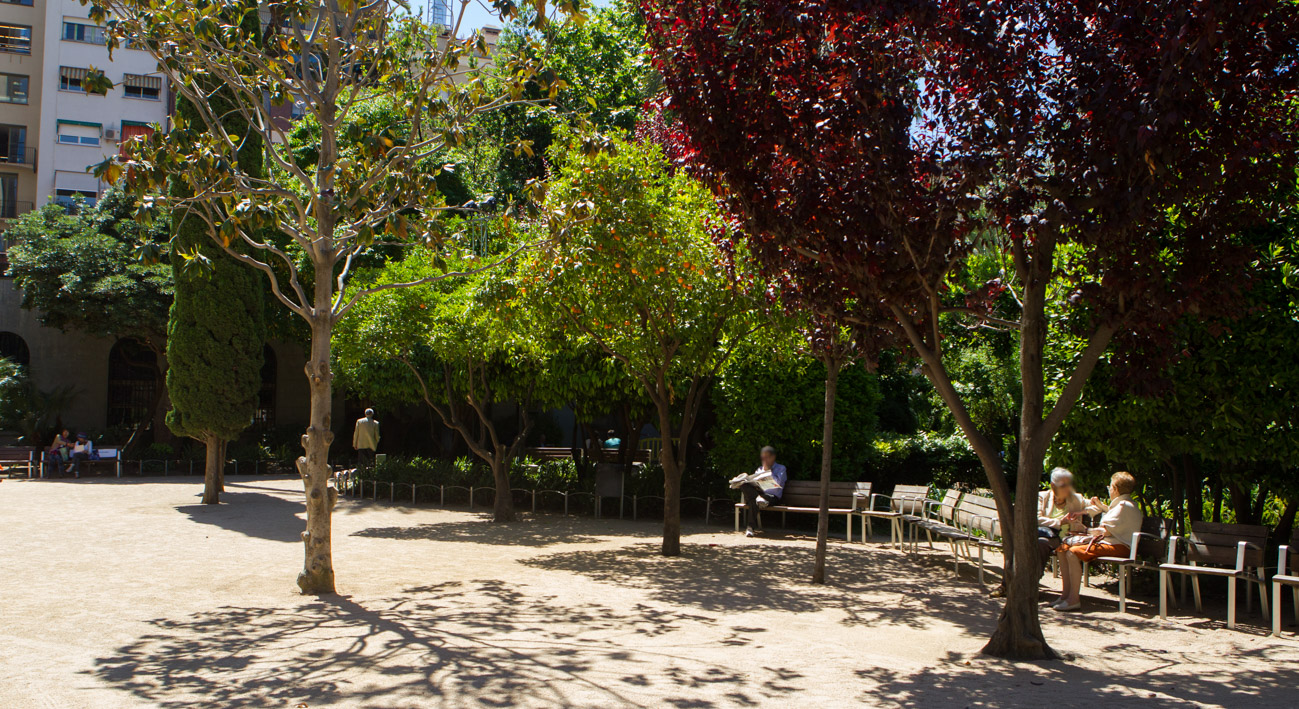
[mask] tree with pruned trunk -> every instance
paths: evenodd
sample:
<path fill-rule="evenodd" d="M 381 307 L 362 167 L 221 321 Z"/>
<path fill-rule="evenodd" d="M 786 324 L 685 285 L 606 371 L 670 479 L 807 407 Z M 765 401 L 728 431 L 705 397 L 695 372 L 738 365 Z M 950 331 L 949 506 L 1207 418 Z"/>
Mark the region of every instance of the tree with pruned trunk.
<path fill-rule="evenodd" d="M 310 418 L 298 467 L 306 492 L 307 528 L 303 535 L 305 562 L 297 584 L 305 594 L 335 591 L 330 519 L 337 492 L 332 486 L 328 455 L 333 436 L 331 338 L 334 328 L 360 300 L 378 292 L 460 276 L 449 268 L 413 281 L 348 289 L 353 263 L 376 245 L 443 250 L 458 239 L 443 217 L 448 207 L 437 188 L 441 153 L 467 139 L 471 119 L 519 103 L 525 83 L 538 80 L 542 60 L 492 63 L 483 35 L 458 36 L 467 2 L 462 2 L 449 32 L 422 24 L 398 3 L 325 0 L 209 3 L 202 0 L 86 0 L 96 21 L 114 20 L 107 33 L 110 49 L 127 41 L 153 55 L 173 89 L 196 108 L 197 120 L 178 118 L 172 131 L 136 140 L 127 159 L 115 157 L 96 167 L 97 175 L 145 196 L 144 217 L 162 210 L 201 220 L 210 239 L 232 258 L 263 273 L 275 298 L 310 326 L 310 343 L 306 373 L 310 387 Z M 404 123 L 367 128 L 348 119 L 359 105 L 384 94 L 403 97 Z M 287 136 L 290 105 L 319 124 L 317 159 L 305 166 L 297 160 Z M 261 139 L 267 168 L 264 175 L 244 170 L 236 156 L 252 134 Z M 87 89 L 102 92 L 112 87 L 102 72 L 91 72 Z M 582 1 L 559 3 L 568 18 L 581 21 Z M 543 3 L 529 21 L 540 30 L 552 19 Z M 501 1 L 496 7 L 506 20 L 518 14 L 515 3 Z M 243 20 L 252 13 L 262 19 L 252 31 Z M 235 115 L 247 133 L 226 128 Z M 169 179 L 177 181 L 185 191 L 164 191 Z M 202 253 L 190 254 L 201 265 Z"/>
<path fill-rule="evenodd" d="M 1296 163 L 1290 104 L 1297 83 L 1291 53 L 1299 34 L 1294 4 L 1272 0 L 1214 3 L 1161 0 L 1138 3 L 1056 0 L 991 3 L 972 0 L 914 2 L 646 0 L 650 40 L 690 148 L 685 154 L 745 222 L 752 250 L 762 263 L 784 265 L 801 284 L 830 281 L 842 288 L 807 291 L 808 302 L 836 309 L 847 294 L 855 300 L 854 324 L 874 331 L 873 348 L 902 342 L 911 349 L 983 464 L 1005 529 L 1007 560 L 1004 610 L 985 652 L 1015 658 L 1054 657 L 1038 621 L 1034 504 L 1048 447 L 1103 353 L 1114 344 L 1114 361 L 1135 376 L 1163 360 L 1170 323 L 1180 316 L 1226 310 L 1236 301 L 1245 254 L 1226 237 L 1276 207 L 1279 186 L 1292 182 Z M 1012 490 L 998 445 L 978 429 L 944 363 L 943 327 L 1006 328 L 1018 333 L 1021 400 L 1016 489 Z M 975 249 L 996 254 L 1002 271 L 968 292 L 955 287 L 958 273 Z M 1042 352 L 1049 341 L 1074 343 L 1072 359 L 1058 371 L 1047 369 Z M 1048 300 L 1066 304 L 1048 320 Z"/>

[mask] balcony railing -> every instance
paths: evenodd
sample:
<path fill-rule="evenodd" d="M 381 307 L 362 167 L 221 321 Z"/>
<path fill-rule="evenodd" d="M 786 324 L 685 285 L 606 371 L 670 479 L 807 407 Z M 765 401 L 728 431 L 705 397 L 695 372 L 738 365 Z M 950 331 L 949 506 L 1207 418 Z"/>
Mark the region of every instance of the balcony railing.
<path fill-rule="evenodd" d="M 32 210 L 34 207 L 33 203 L 29 201 L 2 201 L 0 204 L 0 219 L 13 219 Z"/>
<path fill-rule="evenodd" d="M 0 148 L 0 164 L 36 166 L 36 162 L 37 152 L 36 148 L 18 147 Z"/>

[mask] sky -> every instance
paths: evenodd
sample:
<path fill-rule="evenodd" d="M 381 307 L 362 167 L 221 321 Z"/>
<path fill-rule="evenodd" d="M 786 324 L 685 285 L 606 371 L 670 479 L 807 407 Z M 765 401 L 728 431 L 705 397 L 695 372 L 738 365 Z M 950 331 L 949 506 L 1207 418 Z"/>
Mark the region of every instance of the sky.
<path fill-rule="evenodd" d="M 471 0 L 465 8 L 465 17 L 460 26 L 461 35 L 466 34 L 473 30 L 489 24 L 500 26 L 502 23 L 492 7 L 490 0 Z M 412 0 L 412 7 L 427 8 L 429 0 Z M 458 14 L 460 10 L 461 0 L 451 0 L 453 12 Z M 594 0 L 594 5 L 601 6 L 608 4 L 608 0 Z"/>

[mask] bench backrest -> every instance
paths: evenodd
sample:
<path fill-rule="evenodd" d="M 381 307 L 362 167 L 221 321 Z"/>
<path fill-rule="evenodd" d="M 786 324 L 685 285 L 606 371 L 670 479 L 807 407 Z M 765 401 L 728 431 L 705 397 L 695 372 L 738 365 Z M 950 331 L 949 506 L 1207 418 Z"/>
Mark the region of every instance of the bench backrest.
<path fill-rule="evenodd" d="M 1260 567 L 1264 565 L 1264 553 L 1268 538 L 1268 527 L 1260 525 L 1228 524 L 1208 522 L 1192 522 L 1192 530 L 1188 543 L 1188 561 L 1209 565 L 1234 568 L 1236 563 L 1238 542 L 1244 541 L 1254 545 L 1246 549 L 1245 558 L 1245 567 Z"/>
<path fill-rule="evenodd" d="M 5 461 L 21 461 L 25 462 L 30 460 L 32 455 L 36 449 L 31 447 L 4 446 L 0 448 L 0 460 Z"/>
<path fill-rule="evenodd" d="M 779 504 L 794 507 L 820 507 L 820 481 L 796 481 L 792 480 L 787 482 Z M 868 500 L 871 483 L 843 482 L 830 482 L 829 507 L 836 509 L 853 509 L 855 504 L 854 494 L 864 491 Z"/>
<path fill-rule="evenodd" d="M 971 531 L 981 533 L 991 539 L 999 539 L 1003 537 L 995 499 L 988 496 L 970 493 L 964 496 L 959 504 L 957 514 L 957 525 Z"/>
<path fill-rule="evenodd" d="M 1141 537 L 1138 542 L 1137 549 L 1137 557 L 1154 561 L 1163 561 L 1166 557 L 1167 542 L 1174 528 L 1174 521 L 1170 519 L 1146 516 L 1142 519 L 1141 532 L 1155 538 Z"/>
<path fill-rule="evenodd" d="M 928 497 L 929 487 L 924 485 L 896 485 L 891 496 L 891 507 L 894 512 L 911 515 L 922 515 L 925 501 Z"/>
<path fill-rule="evenodd" d="M 931 508 L 933 515 L 942 521 L 950 524 L 955 522 L 957 512 L 957 508 L 963 492 L 958 489 L 953 488 L 946 491 L 940 504 Z"/>

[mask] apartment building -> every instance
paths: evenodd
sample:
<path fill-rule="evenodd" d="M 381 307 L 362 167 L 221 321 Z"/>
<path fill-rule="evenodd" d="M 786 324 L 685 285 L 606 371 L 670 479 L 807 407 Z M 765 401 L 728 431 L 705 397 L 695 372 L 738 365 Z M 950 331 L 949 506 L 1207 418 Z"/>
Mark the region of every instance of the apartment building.
<path fill-rule="evenodd" d="M 32 208 L 40 198 L 36 173 L 41 123 L 40 105 L 43 94 L 43 61 L 46 45 L 44 33 L 45 17 L 44 0 L 0 0 L 0 229 L 6 221 Z"/>

